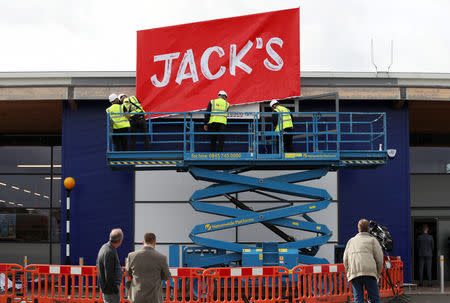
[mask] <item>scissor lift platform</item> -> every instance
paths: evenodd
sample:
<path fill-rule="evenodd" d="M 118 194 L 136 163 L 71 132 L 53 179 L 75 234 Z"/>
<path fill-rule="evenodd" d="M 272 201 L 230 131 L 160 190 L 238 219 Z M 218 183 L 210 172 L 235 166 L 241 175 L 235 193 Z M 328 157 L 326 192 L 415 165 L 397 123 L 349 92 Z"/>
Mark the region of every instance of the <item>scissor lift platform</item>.
<path fill-rule="evenodd" d="M 255 169 L 305 169 L 321 166 L 327 166 L 331 169 L 342 167 L 375 167 L 385 164 L 387 158 L 386 145 L 386 122 L 384 113 L 342 113 L 322 112 L 304 113 L 292 113 L 294 124 L 294 152 L 290 153 L 279 152 L 284 145 L 282 132 L 274 132 L 272 124 L 269 120 L 273 113 L 229 113 L 230 116 L 237 115 L 240 119 L 229 119 L 228 128 L 225 133 L 225 153 L 209 152 L 209 133 L 203 131 L 203 124 L 198 113 L 147 113 L 146 115 L 159 118 L 149 119 L 149 130 L 147 134 L 151 139 L 151 150 L 113 151 L 111 136 L 141 136 L 141 133 L 115 134 L 108 133 L 107 164 L 112 167 L 141 170 L 172 169 L 182 170 L 192 166 L 198 166 L 222 169 L 245 166 L 251 166 Z M 160 117 L 169 115 L 172 117 Z"/>
<path fill-rule="evenodd" d="M 148 113 L 148 133 L 111 134 L 108 130 L 107 163 L 113 169 L 189 171 L 195 179 L 214 183 L 194 193 L 188 201 L 196 211 L 223 216 L 227 219 L 195 226 L 189 236 L 198 249 L 183 248 L 183 265 L 190 267 L 205 267 L 222 265 L 263 266 L 279 265 L 284 260 L 291 260 L 283 266 L 292 267 L 299 263 L 308 264 L 327 263 L 325 259 L 315 257 L 320 247 L 331 238 L 332 232 L 325 225 L 315 222 L 308 213 L 323 210 L 331 203 L 331 197 L 326 190 L 303 185 L 297 183 L 321 178 L 329 172 L 341 168 L 374 168 L 387 162 L 386 139 L 386 113 L 298 112 L 292 114 L 294 127 L 292 131 L 294 152 L 284 152 L 284 132 L 275 132 L 272 122 L 273 113 L 230 113 L 226 132 L 220 133 L 225 136 L 225 152 L 210 152 L 209 136 L 213 134 L 204 131 L 202 117 L 197 113 Z M 256 246 L 228 242 L 201 236 L 202 234 L 251 224 L 261 224 L 284 240 L 284 243 L 262 243 Z M 136 151 L 113 151 L 111 136 L 150 136 L 151 150 L 142 150 L 140 145 Z M 279 201 L 280 206 L 255 211 L 237 199 L 234 194 L 248 191 L 267 196 Z M 267 178 L 250 177 L 240 173 L 252 170 L 275 170 L 280 172 L 278 176 Z M 202 200 L 224 195 L 234 206 L 230 207 L 212 204 Z M 286 228 L 305 231 L 314 234 L 311 238 L 296 239 L 286 233 Z M 300 205 L 271 194 L 276 193 L 309 199 Z M 253 258 L 247 254 L 260 251 L 259 258 Z M 283 121 L 280 115 L 277 121 Z M 283 170 L 298 171 L 293 173 Z"/>

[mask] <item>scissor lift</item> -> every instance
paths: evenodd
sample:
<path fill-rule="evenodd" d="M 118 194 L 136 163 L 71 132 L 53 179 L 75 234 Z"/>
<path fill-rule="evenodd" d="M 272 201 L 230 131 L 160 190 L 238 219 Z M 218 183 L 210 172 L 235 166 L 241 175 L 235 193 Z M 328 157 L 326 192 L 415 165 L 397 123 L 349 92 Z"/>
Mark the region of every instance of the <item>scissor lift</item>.
<path fill-rule="evenodd" d="M 321 246 L 331 238 L 332 234 L 328 227 L 313 220 L 309 214 L 327 208 L 332 198 L 326 190 L 298 184 L 307 181 L 320 178 L 341 167 L 372 168 L 385 164 L 387 159 L 386 144 L 386 113 L 341 113 L 336 105 L 336 112 L 292 112 L 294 127 L 294 153 L 283 153 L 283 132 L 274 132 L 270 120 L 273 113 L 258 112 L 246 113 L 230 113 L 225 138 L 225 153 L 209 153 L 209 134 L 203 131 L 203 114 L 186 112 L 180 113 L 146 113 L 150 118 L 148 135 L 151 139 L 151 151 L 112 151 L 111 134 L 108 129 L 107 164 L 113 168 L 141 170 L 174 170 L 190 173 L 195 179 L 211 182 L 210 186 L 195 192 L 188 201 L 196 211 L 222 216 L 226 219 L 195 226 L 189 236 L 196 246 L 183 248 L 183 266 L 189 267 L 230 266 L 270 266 L 281 265 L 291 268 L 299 263 L 306 264 L 327 263 L 327 260 L 315 256 Z M 259 243 L 255 246 L 208 238 L 205 234 L 216 231 L 245 226 L 251 224 L 260 224 L 280 237 L 284 242 Z M 279 201 L 279 206 L 255 211 L 237 198 L 242 192 L 252 192 Z M 267 178 L 254 177 L 243 174 L 245 171 L 275 170 L 280 174 Z M 232 203 L 231 207 L 209 203 L 205 199 L 223 196 Z M 311 233 L 309 238 L 296 239 L 287 233 L 287 228 Z M 309 199 L 306 203 L 296 204 L 275 194 L 287 195 Z M 141 134 L 125 134 L 129 136 Z"/>

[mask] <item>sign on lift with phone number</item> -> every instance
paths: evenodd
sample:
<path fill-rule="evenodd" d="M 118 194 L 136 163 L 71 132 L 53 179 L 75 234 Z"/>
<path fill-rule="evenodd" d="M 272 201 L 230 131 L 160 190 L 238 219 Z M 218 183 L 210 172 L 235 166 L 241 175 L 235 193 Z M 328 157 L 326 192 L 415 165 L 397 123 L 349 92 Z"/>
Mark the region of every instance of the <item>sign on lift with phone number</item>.
<path fill-rule="evenodd" d="M 196 154 L 192 153 L 191 155 L 191 159 L 205 160 L 220 159 L 240 159 L 242 158 L 242 154 L 240 153 L 206 153 Z"/>

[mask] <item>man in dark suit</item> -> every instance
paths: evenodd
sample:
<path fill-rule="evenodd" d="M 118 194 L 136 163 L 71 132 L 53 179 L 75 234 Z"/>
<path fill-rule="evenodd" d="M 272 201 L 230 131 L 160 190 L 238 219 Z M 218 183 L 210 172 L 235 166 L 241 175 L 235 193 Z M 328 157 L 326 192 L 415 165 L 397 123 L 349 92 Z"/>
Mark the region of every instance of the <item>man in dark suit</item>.
<path fill-rule="evenodd" d="M 166 256 L 163 255 L 155 250 L 156 242 L 156 236 L 152 233 L 145 233 L 143 242 L 144 247 L 138 251 L 129 254 L 126 269 L 127 274 L 131 277 L 131 283 L 129 293 L 129 298 L 131 303 L 163 303 L 162 282 L 171 278 Z"/>
<path fill-rule="evenodd" d="M 117 252 L 117 248 L 122 244 L 123 238 L 123 231 L 119 228 L 111 230 L 109 242 L 102 246 L 98 254 L 96 264 L 98 271 L 98 280 L 104 303 L 120 303 L 120 287 L 122 280 L 122 270 Z"/>
<path fill-rule="evenodd" d="M 424 265 L 427 269 L 428 287 L 432 285 L 431 277 L 432 278 L 431 272 L 432 260 L 434 244 L 434 240 L 432 236 L 428 234 L 429 230 L 428 225 L 425 224 L 423 227 L 423 233 L 417 237 L 417 242 L 419 261 L 419 286 L 422 286 L 423 282 L 423 277 Z"/>

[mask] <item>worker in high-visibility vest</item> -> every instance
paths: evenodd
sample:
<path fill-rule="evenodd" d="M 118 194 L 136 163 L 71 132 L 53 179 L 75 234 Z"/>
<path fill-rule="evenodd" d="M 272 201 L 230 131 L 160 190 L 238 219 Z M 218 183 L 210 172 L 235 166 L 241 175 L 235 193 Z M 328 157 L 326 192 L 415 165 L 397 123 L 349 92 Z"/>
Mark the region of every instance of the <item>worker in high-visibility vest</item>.
<path fill-rule="evenodd" d="M 289 109 L 279 104 L 278 100 L 275 99 L 270 102 L 271 107 L 275 113 L 273 116 L 272 122 L 274 126 L 276 132 L 280 132 L 280 125 L 283 131 L 284 152 L 293 152 L 293 145 L 292 147 L 293 135 L 289 133 L 293 132 L 293 123 L 291 114 Z"/>
<path fill-rule="evenodd" d="M 145 112 L 139 100 L 134 96 L 128 97 L 124 94 L 119 94 L 119 100 L 123 103 L 127 110 L 130 115 L 130 133 L 148 133 L 148 124 L 145 118 Z M 130 150 L 135 150 L 136 135 L 130 135 Z M 150 150 L 150 143 L 148 135 L 143 135 L 145 150 Z"/>
<path fill-rule="evenodd" d="M 116 134 L 125 134 L 129 132 L 130 127 L 129 116 L 126 112 L 126 107 L 122 104 L 120 104 L 120 100 L 116 94 L 110 94 L 109 99 L 112 105 L 106 109 L 106 113 L 109 114 L 109 126 L 113 134 L 112 138 L 114 145 L 116 151 L 124 151 L 128 150 L 128 135 L 113 135 Z"/>
<path fill-rule="evenodd" d="M 215 133 L 210 135 L 210 152 L 224 152 L 224 134 L 218 134 L 216 133 L 224 132 L 227 124 L 227 114 L 230 104 L 226 101 L 227 95 L 225 91 L 221 90 L 218 94 L 218 98 L 210 101 L 206 110 L 209 114 L 205 114 L 204 123 L 204 130 Z M 217 140 L 218 142 L 218 147 L 217 144 Z"/>

